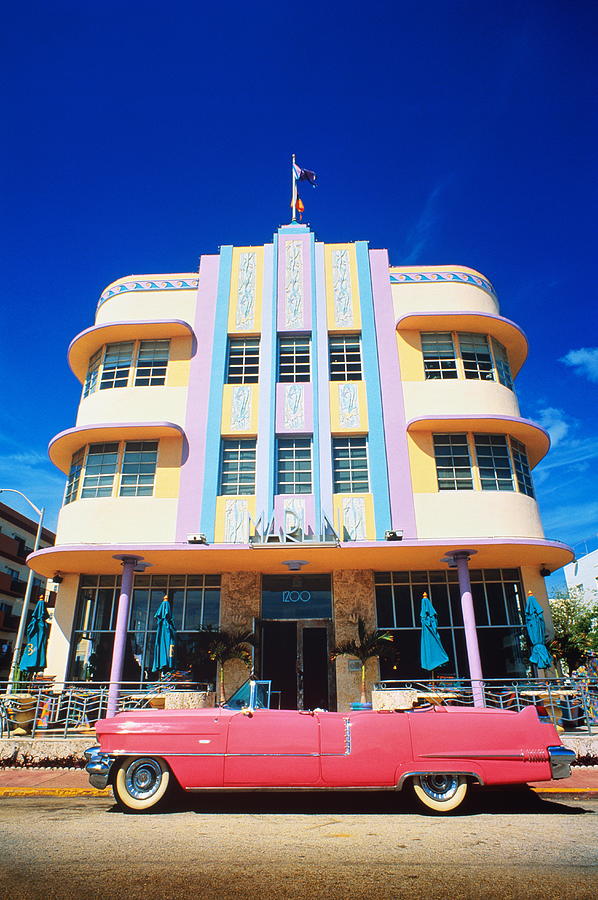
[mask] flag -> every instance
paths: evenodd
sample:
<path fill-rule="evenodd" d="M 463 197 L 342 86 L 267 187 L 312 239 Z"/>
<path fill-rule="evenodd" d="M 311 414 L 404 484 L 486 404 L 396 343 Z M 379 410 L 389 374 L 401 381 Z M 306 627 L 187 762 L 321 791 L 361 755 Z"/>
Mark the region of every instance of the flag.
<path fill-rule="evenodd" d="M 313 187 L 316 187 L 316 180 L 317 176 L 313 171 L 307 170 L 302 168 L 295 163 L 293 163 L 293 170 L 296 181 L 306 181 L 310 183 Z"/>
<path fill-rule="evenodd" d="M 300 197 L 297 195 L 295 200 L 291 202 L 291 208 L 294 208 L 294 214 L 298 213 L 300 221 L 302 220 L 302 214 L 304 211 L 304 205 Z"/>

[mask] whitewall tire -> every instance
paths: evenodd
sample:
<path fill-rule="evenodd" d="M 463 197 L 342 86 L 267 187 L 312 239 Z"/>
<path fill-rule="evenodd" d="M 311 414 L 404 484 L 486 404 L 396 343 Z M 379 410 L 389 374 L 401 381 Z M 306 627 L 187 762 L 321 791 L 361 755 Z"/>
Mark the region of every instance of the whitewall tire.
<path fill-rule="evenodd" d="M 442 813 L 453 811 L 463 803 L 468 791 L 468 783 L 465 776 L 452 773 L 436 773 L 424 775 L 415 776 L 413 780 L 413 790 L 419 802 L 428 809 Z"/>
<path fill-rule="evenodd" d="M 152 757 L 127 757 L 119 763 L 113 786 L 115 798 L 122 807 L 132 810 L 143 811 L 156 807 L 164 798 L 168 791 L 171 781 L 170 772 L 167 766 L 161 759 Z"/>

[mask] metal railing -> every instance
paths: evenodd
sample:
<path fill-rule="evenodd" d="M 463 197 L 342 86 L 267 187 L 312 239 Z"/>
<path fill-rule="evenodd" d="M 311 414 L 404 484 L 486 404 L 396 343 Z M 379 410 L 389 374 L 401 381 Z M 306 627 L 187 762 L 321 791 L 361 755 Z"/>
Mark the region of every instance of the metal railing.
<path fill-rule="evenodd" d="M 0 738 L 19 736 L 66 738 L 93 734 L 95 721 L 106 716 L 110 682 L 95 683 L 89 682 L 56 682 L 48 680 L 24 682 L 0 682 Z M 214 690 L 214 685 L 208 683 L 163 681 L 159 682 L 121 682 L 118 706 L 118 712 L 132 709 L 159 708 L 165 706 L 165 694 L 184 691 L 209 692 Z"/>
<path fill-rule="evenodd" d="M 480 686 L 487 707 L 519 711 L 529 705 L 542 706 L 551 720 L 568 731 L 578 729 L 587 729 L 588 734 L 598 732 L 598 677 L 579 680 L 566 678 L 542 679 L 526 679 L 485 678 L 482 683 L 476 681 L 476 690 Z M 374 685 L 374 690 L 387 691 L 391 690 L 412 691 L 416 693 L 418 705 L 438 704 L 474 706 L 474 693 L 471 680 L 463 678 L 437 678 L 428 680 L 394 680 L 380 681 Z"/>

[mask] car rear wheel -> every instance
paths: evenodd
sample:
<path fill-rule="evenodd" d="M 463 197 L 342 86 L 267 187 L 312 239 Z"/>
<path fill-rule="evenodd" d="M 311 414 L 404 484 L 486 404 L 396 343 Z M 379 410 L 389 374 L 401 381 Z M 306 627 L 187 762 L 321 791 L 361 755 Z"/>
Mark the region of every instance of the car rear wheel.
<path fill-rule="evenodd" d="M 169 768 L 161 759 L 148 757 L 128 757 L 121 761 L 117 770 L 113 786 L 114 794 L 117 801 L 124 808 L 140 811 L 147 810 L 157 806 L 164 798 L 169 788 L 171 780 Z"/>
<path fill-rule="evenodd" d="M 451 773 L 437 773 L 417 776 L 413 779 L 413 790 L 419 802 L 427 808 L 437 812 L 449 812 L 459 807 L 466 797 L 468 789 L 468 784 L 465 776 Z"/>

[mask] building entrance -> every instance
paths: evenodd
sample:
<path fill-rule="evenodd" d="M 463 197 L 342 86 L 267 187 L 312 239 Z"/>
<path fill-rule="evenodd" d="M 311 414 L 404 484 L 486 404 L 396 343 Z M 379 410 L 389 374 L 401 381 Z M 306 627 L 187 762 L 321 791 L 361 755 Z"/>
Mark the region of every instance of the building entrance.
<path fill-rule="evenodd" d="M 306 710 L 315 708 L 334 709 L 336 705 L 334 671 L 329 659 L 333 641 L 331 585 L 329 575 L 306 575 L 302 576 L 264 576 L 262 584 L 262 617 L 259 624 L 260 676 L 272 681 L 272 691 L 279 692 L 281 708 Z"/>
<path fill-rule="evenodd" d="M 333 686 L 330 682 L 331 668 L 329 661 L 329 652 L 332 626 L 330 622 L 319 620 L 305 621 L 261 621 L 261 678 L 272 680 L 272 690 L 280 693 L 280 708 L 305 710 L 319 708 L 332 709 Z"/>

